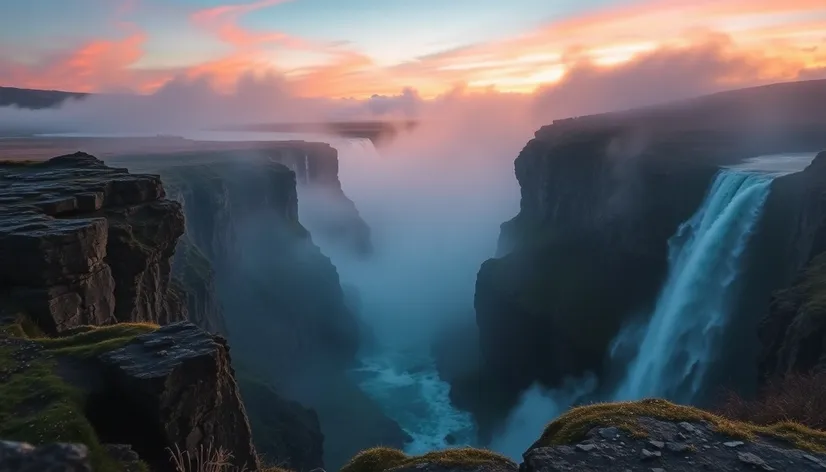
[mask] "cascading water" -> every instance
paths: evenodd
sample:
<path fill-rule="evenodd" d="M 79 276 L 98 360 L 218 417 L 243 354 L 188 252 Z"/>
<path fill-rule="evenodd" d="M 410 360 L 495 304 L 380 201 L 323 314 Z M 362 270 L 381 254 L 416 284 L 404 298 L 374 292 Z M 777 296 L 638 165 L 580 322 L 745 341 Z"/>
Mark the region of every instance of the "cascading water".
<path fill-rule="evenodd" d="M 652 396 L 668 398 L 683 403 L 692 403 L 702 388 L 704 377 L 713 358 L 720 332 L 726 325 L 730 299 L 747 245 L 769 194 L 772 176 L 721 169 L 716 176 L 701 207 L 677 232 L 669 241 L 669 272 L 647 327 L 641 329 L 632 327 L 622 333 L 617 340 L 617 345 L 638 346 L 637 352 L 612 400 L 633 400 Z"/>

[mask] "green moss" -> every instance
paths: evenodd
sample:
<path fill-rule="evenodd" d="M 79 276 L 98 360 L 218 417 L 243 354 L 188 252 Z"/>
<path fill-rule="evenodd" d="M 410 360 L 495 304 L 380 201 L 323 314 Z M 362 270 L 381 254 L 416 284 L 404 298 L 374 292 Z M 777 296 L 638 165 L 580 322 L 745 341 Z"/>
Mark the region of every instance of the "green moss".
<path fill-rule="evenodd" d="M 36 323 L 32 321 L 29 317 L 23 314 L 17 314 L 13 323 L 0 326 L 0 335 L 4 335 L 12 337 L 25 338 L 39 337 L 44 335 Z"/>
<path fill-rule="evenodd" d="M 393 468 L 414 466 L 427 463 L 432 463 L 454 468 L 471 468 L 487 464 L 504 464 L 516 468 L 516 464 L 503 456 L 486 450 L 471 448 L 458 448 L 432 452 L 419 456 L 409 456 L 396 449 L 381 447 L 376 447 L 360 452 L 343 467 L 340 472 L 381 472 Z"/>
<path fill-rule="evenodd" d="M 802 449 L 822 453 L 826 452 L 826 432 L 816 431 L 792 422 L 784 422 L 768 426 L 759 426 L 724 418 L 694 407 L 678 405 L 659 399 L 648 399 L 635 402 L 601 403 L 573 408 L 547 426 L 538 442 L 538 446 L 547 446 L 574 443 L 584 439 L 592 428 L 600 426 L 614 426 L 624 430 L 637 437 L 646 437 L 648 433 L 638 421 L 639 417 L 649 417 L 667 421 L 708 422 L 716 432 L 735 438 L 744 439 L 754 439 L 759 436 L 782 440 Z"/>
<path fill-rule="evenodd" d="M 93 326 L 84 326 L 76 328 L 67 335 L 55 338 L 39 338 L 33 339 L 44 346 L 46 350 L 56 354 L 69 355 L 84 358 L 92 357 L 101 353 L 120 348 L 133 340 L 136 336 L 154 331 L 158 329 L 157 325 L 146 323 L 122 323 L 120 324 L 99 327 Z"/>
<path fill-rule="evenodd" d="M 40 358 L 32 361 L 20 372 L 13 374 L 4 382 L 0 383 L 0 435 L 3 439 L 28 442 L 34 444 L 57 442 L 81 443 L 87 445 L 90 451 L 93 470 L 104 472 L 122 471 L 121 465 L 109 456 L 101 445 L 92 427 L 85 417 L 83 410 L 83 398 L 80 392 L 63 382 L 54 372 L 54 360 L 46 358 Z M 12 357 L 14 349 L 10 347 L 4 347 L 0 352 L 0 365 L 11 365 L 18 362 Z"/>

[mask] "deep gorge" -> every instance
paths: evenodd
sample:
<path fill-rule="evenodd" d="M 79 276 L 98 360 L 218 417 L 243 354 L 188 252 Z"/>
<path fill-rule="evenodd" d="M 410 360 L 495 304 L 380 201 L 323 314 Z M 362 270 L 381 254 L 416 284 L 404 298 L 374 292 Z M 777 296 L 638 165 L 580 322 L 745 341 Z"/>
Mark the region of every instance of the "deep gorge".
<path fill-rule="evenodd" d="M 241 450 L 239 458 L 271 461 L 293 470 L 338 469 L 361 450 L 380 444 L 417 454 L 457 446 L 488 447 L 518 462 L 525 452 L 526 470 L 543 469 L 550 459 L 541 454 L 569 454 L 541 442 L 544 425 L 577 404 L 656 397 L 712 409 L 724 388 L 751 397 L 767 379 L 824 366 L 823 324 L 818 316 L 826 215 L 826 157 L 824 136 L 802 125 L 792 136 L 762 132 L 759 139 L 743 141 L 747 120 L 709 130 L 685 129 L 686 115 L 654 112 L 563 121 L 538 130 L 511 165 L 505 146 L 489 150 L 486 142 L 420 162 L 421 148 L 401 146 L 375 149 L 369 141 L 330 139 L 330 143 L 262 141 L 195 152 L 123 154 L 105 157 L 105 164 L 86 154 L 67 155 L 45 164 L 3 165 L 0 176 L 12 191 L 1 193 L 3 316 L 26 314 L 45 333 L 58 337 L 117 322 L 150 322 L 168 327 L 139 329 L 138 341 L 124 335 L 118 348 L 69 365 L 93 398 L 128 396 L 161 420 L 140 427 L 165 431 L 157 440 L 133 448 L 154 466 L 162 463 L 162 444 L 196 444 L 210 434 Z M 175 401 L 197 401 L 192 385 L 215 406 L 195 422 L 164 416 L 202 408 Z M 160 403 L 137 379 L 160 375 L 171 392 Z M 108 441 L 110 425 L 98 411 L 94 426 Z M 198 381 L 202 376 L 222 387 L 218 395 Z M 241 433 L 231 441 L 224 417 Z M 683 112 L 705 116 L 702 104 Z M 61 257 L 65 247 L 76 249 L 79 256 Z"/>

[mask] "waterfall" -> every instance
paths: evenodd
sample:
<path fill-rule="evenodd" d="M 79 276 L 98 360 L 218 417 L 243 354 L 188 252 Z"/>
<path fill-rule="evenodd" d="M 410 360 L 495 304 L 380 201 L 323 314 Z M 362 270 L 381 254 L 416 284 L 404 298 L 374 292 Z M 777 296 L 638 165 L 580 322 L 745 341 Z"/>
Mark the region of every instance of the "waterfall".
<path fill-rule="evenodd" d="M 652 396 L 668 398 L 683 403 L 692 403 L 701 389 L 704 378 L 718 346 L 719 334 L 726 325 L 733 285 L 736 281 L 748 242 L 769 194 L 772 176 L 721 169 L 716 176 L 700 208 L 669 240 L 669 267 L 667 279 L 661 291 L 652 316 L 646 327 L 631 327 L 620 334 L 615 345 L 637 346 L 637 353 L 614 396 L 614 400 L 633 400 Z"/>

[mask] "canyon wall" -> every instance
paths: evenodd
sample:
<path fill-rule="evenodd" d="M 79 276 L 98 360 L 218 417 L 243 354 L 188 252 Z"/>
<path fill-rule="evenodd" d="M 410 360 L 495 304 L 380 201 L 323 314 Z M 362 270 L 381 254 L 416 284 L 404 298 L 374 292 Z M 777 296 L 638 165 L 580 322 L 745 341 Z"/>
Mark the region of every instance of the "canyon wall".
<path fill-rule="evenodd" d="M 824 263 L 826 256 L 826 152 L 821 152 L 804 172 L 783 177 L 775 181 L 770 209 L 762 230 L 762 245 L 756 250 L 752 267 L 772 285 L 765 284 L 774 291 L 762 291 L 759 299 L 755 300 L 762 309 L 755 312 L 763 316 L 759 333 L 762 348 L 759 352 L 759 382 L 792 373 L 805 373 L 826 367 L 826 325 L 823 321 L 823 295 L 826 291 L 826 267 Z"/>
<path fill-rule="evenodd" d="M 91 155 L 76 153 L 41 162 L 0 163 L 2 186 L 0 213 L 0 288 L 0 342 L 4 347 L 2 361 L 13 366 L 0 380 L 0 388 L 26 381 L 36 385 L 43 380 L 27 376 L 48 375 L 57 401 L 64 402 L 61 380 L 79 391 L 80 397 L 70 396 L 72 402 L 82 401 L 73 411 L 85 415 L 65 424 L 81 432 L 94 431 L 82 440 L 128 445 L 155 470 L 171 470 L 168 448 L 196 453 L 201 448 L 221 448 L 233 454 L 231 465 L 258 470 L 259 457 L 241 396 L 258 409 L 252 427 L 265 443 L 264 456 L 301 472 L 323 466 L 322 449 L 323 438 L 315 413 L 280 397 L 265 379 L 244 377 L 239 390 L 225 337 L 204 332 L 226 333 L 228 329 L 215 289 L 217 279 L 209 260 L 186 237 L 177 242 L 185 230 L 181 203 L 168 199 L 158 175 L 130 174 L 126 169 L 110 168 Z M 272 190 L 263 199 L 295 216 L 295 189 L 292 173 L 277 163 L 278 170 Z M 17 436 L 16 421 L 40 425 L 53 406 L 43 404 L 44 411 L 6 404 L 16 416 L 2 421 Z M 110 453 L 94 450 L 96 466 L 116 460 Z M 15 438 L 38 442 L 41 437 Z M 179 322 L 188 318 L 200 325 Z"/>
<path fill-rule="evenodd" d="M 645 109 L 560 120 L 539 130 L 515 160 L 515 174 L 521 188 L 520 213 L 502 226 L 497 257 L 485 262 L 478 272 L 475 303 L 482 359 L 477 370 L 451 379 L 453 401 L 475 413 L 484 436 L 517 401 L 519 393 L 535 383 L 556 388 L 567 378 L 594 373 L 605 383 L 615 379 L 605 378 L 611 344 L 622 326 L 648 317 L 667 270 L 668 240 L 697 209 L 718 169 L 750 157 L 774 153 L 809 152 L 826 148 L 826 139 L 821 131 L 826 119 L 824 109 L 805 102 L 811 88 L 823 89 L 825 82 L 795 84 L 732 92 Z M 755 384 L 758 351 L 757 322 L 767 313 L 771 293 L 790 284 L 795 274 L 810 258 L 824 214 L 821 195 L 820 159 L 804 173 L 777 179 L 750 251 L 741 301 L 732 310 L 730 336 L 733 361 L 742 365 L 720 365 L 712 375 L 715 383 L 734 385 Z M 738 372 L 723 382 L 720 378 L 725 371 Z"/>
<path fill-rule="evenodd" d="M 327 234 L 359 256 L 370 255 L 369 230 L 340 186 L 336 150 L 323 143 L 275 143 L 264 149 L 169 154 L 162 156 L 118 156 L 106 160 L 132 169 L 160 173 L 171 197 L 181 203 L 188 224 L 175 263 L 174 278 L 182 282 L 188 294 L 196 294 L 199 306 L 219 307 L 239 370 L 245 374 L 243 379 L 260 381 L 295 403 L 292 418 L 282 418 L 284 424 L 319 422 L 325 439 L 324 452 L 326 466 L 339 466 L 360 450 L 379 443 L 400 446 L 409 439 L 397 424 L 385 416 L 347 374 L 359 348 L 362 328 L 345 298 L 335 266 L 321 251 L 298 218 L 299 196 L 311 192 L 313 199 L 302 200 L 304 205 L 328 205 L 336 210 L 328 219 Z M 241 390 L 254 417 L 272 407 L 256 399 L 262 389 L 242 383 Z M 299 411 L 300 404 L 310 408 L 317 419 Z"/>

